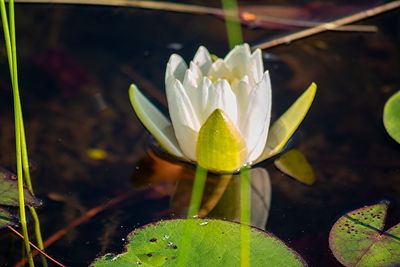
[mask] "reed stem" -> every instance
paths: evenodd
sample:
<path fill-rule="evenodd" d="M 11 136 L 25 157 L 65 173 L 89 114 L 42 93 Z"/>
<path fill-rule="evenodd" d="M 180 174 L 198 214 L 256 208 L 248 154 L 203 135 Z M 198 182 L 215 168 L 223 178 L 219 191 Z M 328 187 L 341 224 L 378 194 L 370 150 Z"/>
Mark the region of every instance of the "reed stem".
<path fill-rule="evenodd" d="M 25 249 L 28 257 L 29 266 L 34 266 L 34 263 L 29 243 L 29 237 L 28 233 L 26 215 L 24 195 L 24 180 L 29 190 L 33 193 L 32 183 L 30 178 L 29 165 L 25 134 L 21 104 L 19 92 L 18 76 L 17 59 L 16 44 L 15 23 L 14 0 L 9 0 L 9 19 L 7 19 L 6 9 L 4 0 L 0 0 L 1 17 L 2 21 L 8 59 L 13 92 L 14 106 L 15 131 L 16 145 L 17 170 L 18 184 L 18 194 L 20 215 L 20 219 L 24 240 Z M 29 209 L 32 215 L 35 225 L 35 235 L 40 248 L 43 249 L 43 243 L 40 228 L 40 223 L 36 211 L 32 206 Z M 47 267 L 47 259 L 43 256 L 42 258 L 43 266 Z"/>

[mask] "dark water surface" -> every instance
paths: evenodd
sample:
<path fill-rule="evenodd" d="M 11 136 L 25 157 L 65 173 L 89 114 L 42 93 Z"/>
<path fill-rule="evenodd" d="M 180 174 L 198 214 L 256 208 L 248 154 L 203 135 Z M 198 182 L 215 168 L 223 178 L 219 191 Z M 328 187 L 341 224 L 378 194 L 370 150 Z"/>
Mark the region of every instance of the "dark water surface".
<path fill-rule="evenodd" d="M 106 209 L 79 226 L 69 229 L 67 234 L 48 248 L 47 252 L 68 266 L 87 266 L 96 256 L 106 252 L 121 252 L 125 236 L 136 227 L 151 222 L 184 214 L 183 205 L 190 195 L 190 184 L 194 167 L 173 164 L 146 152 L 152 141 L 136 117 L 129 103 L 127 89 L 133 81 L 165 112 L 164 75 L 166 63 L 171 53 L 177 52 L 187 60 L 191 59 L 199 45 L 204 45 L 213 53 L 223 56 L 227 51 L 224 22 L 216 17 L 127 8 L 85 6 L 17 5 L 17 32 L 21 91 L 30 156 L 34 167 L 34 187 L 37 194 L 45 203 L 39 211 L 45 239 L 91 209 L 117 197 L 129 195 L 124 201 Z M 273 233 L 302 255 L 311 266 L 339 266 L 328 249 L 328 234 L 333 223 L 347 211 L 385 199 L 391 201 L 388 217 L 388 227 L 400 221 L 400 145 L 395 143 L 385 131 L 382 121 L 383 106 L 388 97 L 400 89 L 400 15 L 399 10 L 362 22 L 379 26 L 378 33 L 351 33 L 329 32 L 290 44 L 265 51 L 265 67 L 270 70 L 273 90 L 273 119 L 277 118 L 313 80 L 319 88 L 315 101 L 306 119 L 295 136 L 293 144 L 307 156 L 315 169 L 317 180 L 314 186 L 306 186 L 282 174 L 268 161 L 258 166 L 268 170 L 272 188 L 272 200 L 266 229 Z M 15 170 L 12 99 L 6 58 L 2 45 L 0 61 L 0 148 L 0 165 Z M 0 233 L 0 266 L 12 266 L 20 257 L 20 241 L 3 229 Z M 252 45 L 281 32 L 274 30 L 244 29 L 245 40 Z M 103 159 L 94 158 L 90 153 L 93 148 L 107 152 Z M 188 186 L 176 180 L 183 177 L 190 182 Z"/>

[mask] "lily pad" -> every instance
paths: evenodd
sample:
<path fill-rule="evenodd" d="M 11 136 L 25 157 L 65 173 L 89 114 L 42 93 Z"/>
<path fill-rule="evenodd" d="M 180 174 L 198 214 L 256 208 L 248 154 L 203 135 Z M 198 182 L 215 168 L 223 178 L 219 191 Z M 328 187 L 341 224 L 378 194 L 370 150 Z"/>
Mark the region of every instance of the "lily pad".
<path fill-rule="evenodd" d="M 346 266 L 354 266 L 361 267 L 378 266 L 383 267 L 396 266 L 400 266 L 400 223 L 384 232 L 383 231 L 388 205 L 386 201 L 377 204 L 361 208 L 350 212 L 340 218 L 335 224 L 331 230 L 329 240 L 330 247 L 337 260 Z"/>
<path fill-rule="evenodd" d="M 275 166 L 281 171 L 286 174 L 303 183 L 308 185 L 312 185 L 315 181 L 315 175 L 313 169 L 302 152 L 296 149 L 291 149 L 283 154 L 277 159 L 274 162 Z"/>
<path fill-rule="evenodd" d="M 185 220 L 174 220 L 162 221 L 155 224 L 145 226 L 136 230 L 130 234 L 126 252 L 118 255 L 108 254 L 98 259 L 91 266 L 99 267 L 118 266 L 122 267 L 127 266 L 176 266 L 183 236 L 182 234 L 188 226 L 192 232 L 190 243 L 190 248 L 187 257 L 190 261 L 190 266 L 240 266 L 240 225 L 235 223 L 218 220 L 189 219 Z M 306 263 L 293 251 L 282 242 L 272 235 L 254 228 L 250 228 L 250 266 L 306 266 Z"/>
<path fill-rule="evenodd" d="M 399 91 L 389 98 L 389 99 L 386 103 L 384 109 L 383 120 L 385 128 L 389 135 L 395 140 L 399 143 L 400 143 L 400 91 Z"/>
<path fill-rule="evenodd" d="M 15 216 L 3 208 L 0 207 L 0 229 L 1 229 L 8 226 L 13 226 L 17 225 L 18 221 L 16 217 L 17 216 Z"/>
<path fill-rule="evenodd" d="M 266 144 L 263 152 L 261 156 L 257 159 L 256 163 L 260 162 L 277 154 L 283 149 L 290 138 L 299 126 L 305 117 L 315 97 L 317 87 L 315 83 L 312 83 L 309 87 L 292 105 L 277 121 L 275 121 L 269 131 Z"/>
<path fill-rule="evenodd" d="M 17 177 L 12 173 L 6 170 L 7 169 L 0 168 L 0 205 L 13 206 L 19 206 L 18 195 L 18 190 Z M 25 204 L 28 206 L 32 206 L 37 207 L 42 204 L 40 200 L 33 196 L 27 188 L 24 188 Z"/>

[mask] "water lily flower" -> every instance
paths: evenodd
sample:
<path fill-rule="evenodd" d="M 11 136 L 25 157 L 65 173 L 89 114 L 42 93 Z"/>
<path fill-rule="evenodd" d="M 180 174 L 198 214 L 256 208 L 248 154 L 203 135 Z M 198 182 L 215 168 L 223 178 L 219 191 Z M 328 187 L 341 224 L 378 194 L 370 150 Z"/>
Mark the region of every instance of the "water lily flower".
<path fill-rule="evenodd" d="M 161 146 L 170 154 L 185 161 L 194 162 L 209 170 L 219 172 L 234 172 L 245 166 L 259 162 L 277 153 L 288 139 L 287 135 L 292 134 L 305 115 L 299 116 L 296 112 L 289 116 L 291 120 L 296 117 L 293 123 L 286 127 L 285 121 L 280 121 L 273 133 L 268 146 L 271 112 L 271 85 L 268 71 L 264 71 L 261 50 L 257 49 L 252 53 L 248 45 L 244 44 L 236 46 L 224 59 L 212 60 L 210 54 L 205 47 L 201 46 L 188 66 L 180 56 L 175 54 L 171 56 L 167 65 L 165 77 L 166 92 L 169 112 L 172 123 L 143 95 L 134 84 L 130 89 L 130 97 L 133 108 L 144 125 L 154 136 Z M 306 101 L 306 113 L 312 101 Z M 314 97 L 315 89 L 311 95 Z"/>

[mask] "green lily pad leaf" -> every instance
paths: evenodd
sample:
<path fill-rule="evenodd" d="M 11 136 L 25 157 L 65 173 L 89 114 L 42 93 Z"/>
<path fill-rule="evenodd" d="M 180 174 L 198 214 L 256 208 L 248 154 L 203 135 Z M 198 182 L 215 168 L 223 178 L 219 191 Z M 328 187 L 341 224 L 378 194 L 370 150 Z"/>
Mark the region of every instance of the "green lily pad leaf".
<path fill-rule="evenodd" d="M 383 267 L 396 266 L 400 266 L 400 224 L 398 224 L 387 231 L 383 233 L 384 223 L 388 206 L 388 202 L 382 202 L 371 206 L 367 206 L 348 213 L 340 218 L 335 224 L 331 230 L 329 240 L 330 247 L 337 260 L 346 266 L 354 266 L 361 267 L 378 266 Z"/>
<path fill-rule="evenodd" d="M 395 140 L 399 143 L 400 143 L 400 91 L 399 91 L 389 98 L 389 99 L 386 103 L 384 109 L 383 118 L 384 126 L 389 135 Z"/>
<path fill-rule="evenodd" d="M 308 89 L 295 101 L 292 105 L 272 126 L 269 131 L 266 144 L 263 152 L 259 158 L 257 159 L 256 163 L 260 162 L 277 154 L 282 150 L 290 138 L 299 126 L 305 117 L 315 97 L 317 87 L 315 83 L 312 83 Z"/>
<path fill-rule="evenodd" d="M 19 206 L 18 195 L 18 190 L 17 177 L 10 172 L 0 167 L 0 205 L 13 206 Z M 39 207 L 42 203 L 40 200 L 33 196 L 27 188 L 24 188 L 25 204 L 29 206 Z"/>
<path fill-rule="evenodd" d="M 12 214 L 8 211 L 3 208 L 0 207 L 0 229 L 1 229 L 8 226 L 16 226 L 18 222 L 17 217 Z"/>
<path fill-rule="evenodd" d="M 216 109 L 208 118 L 205 123 L 201 126 L 198 137 L 197 146 L 197 160 L 199 165 L 208 170 L 219 172 L 233 172 L 239 170 L 245 162 L 245 159 L 247 155 L 246 143 L 240 133 L 221 109 Z"/>
<path fill-rule="evenodd" d="M 281 171 L 286 174 L 303 183 L 308 185 L 312 185 L 315 181 L 315 175 L 313 169 L 302 152 L 296 149 L 292 149 L 282 154 L 279 158 L 274 161 L 275 166 Z"/>
<path fill-rule="evenodd" d="M 183 236 L 184 229 L 190 228 L 192 235 L 190 241 L 190 246 L 187 257 L 190 261 L 190 266 L 240 266 L 240 225 L 235 223 L 218 220 L 189 219 L 185 220 L 173 220 L 163 221 L 137 229 L 129 237 L 129 242 L 126 247 L 126 252 L 118 255 L 108 254 L 98 259 L 91 266 L 98 267 L 119 266 L 119 267 L 140 265 L 141 266 L 176 266 Z M 306 266 L 306 263 L 293 251 L 282 242 L 272 235 L 259 230 L 255 228 L 249 228 L 250 232 L 250 266 L 285 266 Z"/>

